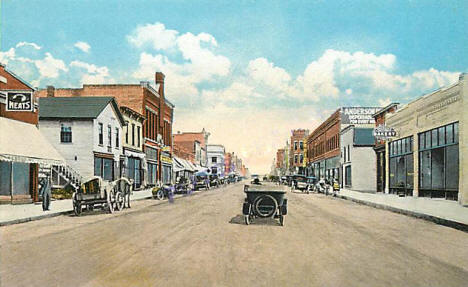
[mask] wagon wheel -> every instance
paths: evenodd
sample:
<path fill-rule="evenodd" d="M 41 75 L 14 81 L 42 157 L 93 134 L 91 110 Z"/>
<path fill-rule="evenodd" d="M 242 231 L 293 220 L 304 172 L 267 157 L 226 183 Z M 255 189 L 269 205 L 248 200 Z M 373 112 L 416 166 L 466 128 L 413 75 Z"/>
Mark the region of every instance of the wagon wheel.
<path fill-rule="evenodd" d="M 127 207 L 127 208 L 131 208 L 130 197 L 130 192 L 128 192 L 126 196 L 124 197 L 126 197 Z"/>
<path fill-rule="evenodd" d="M 284 215 L 280 215 L 279 217 L 279 221 L 281 226 L 285 226 L 284 225 L 285 216 Z"/>
<path fill-rule="evenodd" d="M 156 194 L 156 198 L 159 200 L 163 200 L 164 198 L 164 193 L 161 187 L 157 192 Z"/>
<path fill-rule="evenodd" d="M 115 205 L 117 210 L 120 211 L 123 209 L 124 202 L 124 198 L 121 192 L 117 192 L 115 196 Z"/>

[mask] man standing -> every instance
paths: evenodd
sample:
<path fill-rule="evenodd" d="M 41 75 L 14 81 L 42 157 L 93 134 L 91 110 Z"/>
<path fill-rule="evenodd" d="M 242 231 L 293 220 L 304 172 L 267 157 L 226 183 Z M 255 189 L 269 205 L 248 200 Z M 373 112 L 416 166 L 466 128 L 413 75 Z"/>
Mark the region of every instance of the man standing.
<path fill-rule="evenodd" d="M 51 195 L 51 186 L 50 177 L 48 176 L 44 178 L 43 178 L 41 182 L 41 186 L 39 195 L 42 197 L 42 205 L 43 211 L 48 211 L 50 207 Z"/>

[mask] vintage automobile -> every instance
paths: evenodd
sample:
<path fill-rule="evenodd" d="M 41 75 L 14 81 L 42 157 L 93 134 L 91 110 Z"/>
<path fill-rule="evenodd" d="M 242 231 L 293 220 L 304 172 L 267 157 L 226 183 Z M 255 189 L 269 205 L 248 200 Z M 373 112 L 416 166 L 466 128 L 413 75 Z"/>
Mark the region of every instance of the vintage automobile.
<path fill-rule="evenodd" d="M 256 217 L 265 218 L 278 218 L 281 226 L 284 226 L 285 218 L 287 214 L 287 200 L 284 196 L 287 191 L 286 187 L 278 185 L 261 183 L 258 181 L 254 184 L 244 186 L 244 191 L 247 195 L 243 204 L 243 214 L 246 225 L 249 225 Z"/>
<path fill-rule="evenodd" d="M 130 208 L 130 198 L 132 182 L 125 178 L 121 178 L 117 180 L 109 182 L 104 180 L 100 177 L 94 177 L 87 181 L 80 186 L 77 191 L 73 193 L 72 198 L 73 208 L 75 215 L 79 216 L 81 214 L 84 206 L 88 210 L 92 210 L 96 207 L 100 207 L 107 210 L 110 214 L 117 210 L 121 210 L 126 205 Z"/>
<path fill-rule="evenodd" d="M 209 174 L 203 171 L 202 171 L 195 173 L 195 182 L 196 182 L 195 186 L 195 190 L 200 190 L 198 189 L 205 188 L 207 191 L 210 187 L 209 178 Z"/>
<path fill-rule="evenodd" d="M 210 187 L 216 187 L 216 188 L 220 186 L 220 183 L 219 178 L 217 174 L 211 174 L 209 175 Z"/>
<path fill-rule="evenodd" d="M 296 189 L 303 191 L 301 192 L 306 192 L 308 193 L 313 190 L 315 185 L 317 181 L 316 177 L 298 176 L 296 176 L 294 180 L 294 184 L 293 188 Z"/>

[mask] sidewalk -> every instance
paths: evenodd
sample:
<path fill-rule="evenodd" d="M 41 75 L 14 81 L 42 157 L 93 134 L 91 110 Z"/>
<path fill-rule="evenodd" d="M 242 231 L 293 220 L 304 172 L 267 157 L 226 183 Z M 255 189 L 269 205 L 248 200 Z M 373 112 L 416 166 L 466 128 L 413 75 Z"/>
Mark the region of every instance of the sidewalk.
<path fill-rule="evenodd" d="M 339 193 L 339 197 L 359 203 L 408 215 L 420 218 L 468 232 L 468 207 L 461 206 L 458 202 L 442 199 L 433 199 L 421 197 L 401 197 L 391 194 L 378 194 L 358 192 L 345 189 L 341 189 Z"/>
<path fill-rule="evenodd" d="M 41 203 L 31 204 L 26 204 L 14 205 L 10 204 L 0 205 L 0 226 L 21 223 L 44 218 L 57 216 L 73 212 L 72 201 L 71 199 L 65 199 L 61 200 L 55 200 L 51 202 L 50 211 L 43 211 Z M 152 197 L 151 189 L 144 189 L 146 190 L 134 191 L 131 197 L 132 201 L 150 198 Z"/>

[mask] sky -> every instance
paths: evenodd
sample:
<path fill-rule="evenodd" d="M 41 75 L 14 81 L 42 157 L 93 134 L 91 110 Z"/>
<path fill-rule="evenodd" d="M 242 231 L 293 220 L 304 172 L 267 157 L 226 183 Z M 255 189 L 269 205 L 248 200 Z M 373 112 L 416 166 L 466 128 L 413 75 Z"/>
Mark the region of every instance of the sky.
<path fill-rule="evenodd" d="M 165 96 L 176 106 L 173 131 L 201 131 L 203 127 L 210 132 L 209 143 L 225 145 L 226 149 L 239 155 L 254 174 L 269 172 L 278 148 L 283 147 L 294 129 L 303 128 L 312 131 L 339 106 L 384 106 L 392 102 L 406 103 L 436 89 L 457 82 L 460 73 L 468 71 L 468 1 L 397 0 L 365 1 L 272 1 L 187 1 L 177 0 L 167 1 L 37 0 L 1 0 L 0 36 L 0 62 L 35 87 L 44 88 L 48 85 L 69 88 L 95 83 L 138 83 L 142 81 L 154 81 L 154 72 L 161 71 L 166 75 Z"/>

